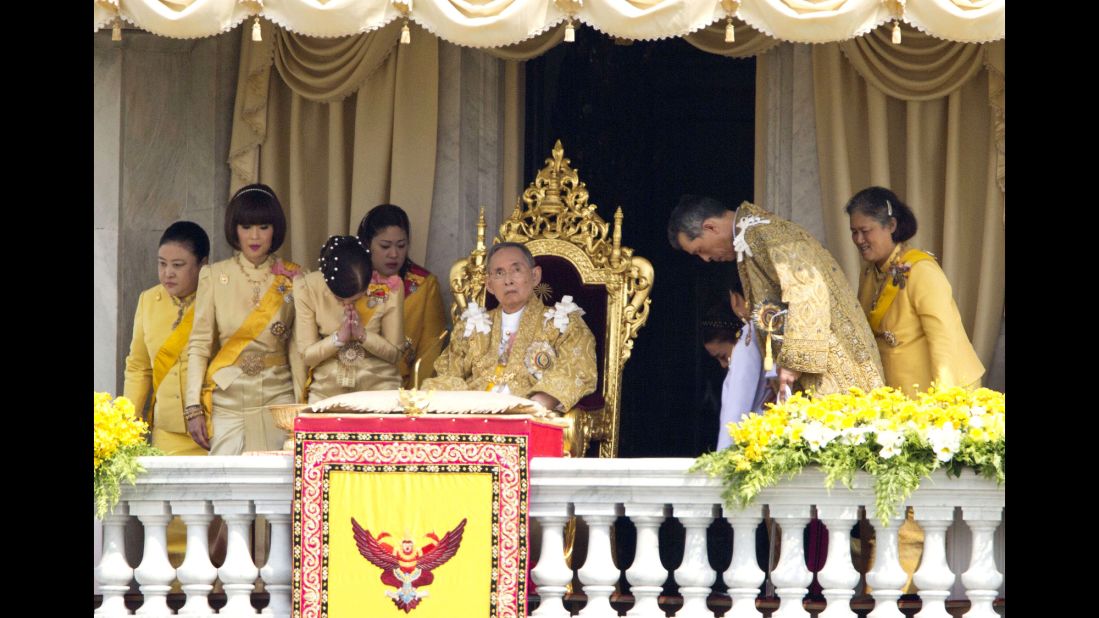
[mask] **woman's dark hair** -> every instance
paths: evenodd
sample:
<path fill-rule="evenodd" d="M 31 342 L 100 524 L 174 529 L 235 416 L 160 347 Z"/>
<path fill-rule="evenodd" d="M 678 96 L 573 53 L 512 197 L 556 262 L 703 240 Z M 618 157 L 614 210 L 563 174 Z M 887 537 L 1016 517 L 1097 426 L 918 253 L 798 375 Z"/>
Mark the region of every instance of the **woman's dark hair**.
<path fill-rule="evenodd" d="M 199 263 L 209 256 L 210 248 L 209 237 L 202 227 L 195 223 L 188 221 L 177 221 L 169 226 L 162 235 L 158 246 L 162 246 L 168 243 L 177 243 L 187 248 L 196 258 Z"/>
<path fill-rule="evenodd" d="M 237 225 L 261 225 L 268 224 L 273 226 L 273 233 L 270 251 L 272 253 L 278 250 L 284 242 L 286 231 L 286 219 L 280 203 L 273 190 L 265 184 L 255 183 L 243 187 L 235 193 L 229 202 L 225 217 L 225 236 L 230 246 L 237 250 L 241 249 L 237 234 Z"/>
<path fill-rule="evenodd" d="M 369 253 L 355 236 L 331 236 L 322 248 L 319 259 L 319 268 L 329 289 L 339 298 L 350 298 L 368 288 L 372 274 L 372 267 Z"/>
<path fill-rule="evenodd" d="M 888 189 L 878 186 L 871 186 L 860 191 L 851 198 L 845 207 L 845 211 L 849 216 L 855 212 L 862 214 L 873 219 L 883 226 L 887 226 L 891 218 L 896 219 L 897 225 L 891 236 L 894 242 L 903 242 L 913 237 L 917 230 L 917 221 L 913 212 L 895 193 Z"/>
<path fill-rule="evenodd" d="M 737 332 L 744 325 L 732 312 L 727 301 L 713 306 L 706 313 L 701 323 L 701 331 L 703 344 L 714 342 L 735 342 Z"/>
<path fill-rule="evenodd" d="M 407 214 L 401 207 L 391 204 L 379 204 L 370 210 L 362 219 L 357 230 L 357 235 L 363 246 L 369 248 L 374 236 L 388 227 L 396 226 L 402 229 L 411 241 L 410 222 Z M 405 263 L 399 268 L 399 275 L 403 279 L 412 264 L 411 258 L 406 256 Z"/>

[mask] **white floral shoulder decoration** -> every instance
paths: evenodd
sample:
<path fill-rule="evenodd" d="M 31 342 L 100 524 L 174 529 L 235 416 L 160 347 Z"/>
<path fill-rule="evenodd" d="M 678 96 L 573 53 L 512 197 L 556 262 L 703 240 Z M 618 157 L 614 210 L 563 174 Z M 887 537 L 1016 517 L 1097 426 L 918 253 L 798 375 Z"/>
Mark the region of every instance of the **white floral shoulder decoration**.
<path fill-rule="evenodd" d="M 487 334 L 491 332 L 491 320 L 486 311 L 474 302 L 470 302 L 459 318 L 465 321 L 464 337 L 469 338 L 475 329 L 478 333 Z"/>
<path fill-rule="evenodd" d="M 583 316 L 586 312 L 573 302 L 573 297 L 570 295 L 565 295 L 552 309 L 548 309 L 544 314 L 547 323 L 552 320 L 555 327 L 563 334 L 567 328 L 569 323 L 569 315 L 577 312 L 579 316 Z"/>
<path fill-rule="evenodd" d="M 771 223 L 769 219 L 764 219 L 757 215 L 749 215 L 737 221 L 736 226 L 739 231 L 734 238 L 734 248 L 736 252 L 738 263 L 742 261 L 745 254 L 752 258 L 753 256 L 751 249 L 745 237 L 747 230 L 754 226 Z"/>

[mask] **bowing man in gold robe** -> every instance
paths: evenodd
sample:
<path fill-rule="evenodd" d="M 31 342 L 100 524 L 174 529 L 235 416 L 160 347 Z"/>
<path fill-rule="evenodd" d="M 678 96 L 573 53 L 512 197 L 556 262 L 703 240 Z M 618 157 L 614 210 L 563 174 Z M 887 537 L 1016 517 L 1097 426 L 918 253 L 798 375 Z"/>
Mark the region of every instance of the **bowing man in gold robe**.
<path fill-rule="evenodd" d="M 489 312 L 471 302 L 455 326 L 450 345 L 435 362 L 437 376 L 423 382 L 422 390 L 481 390 L 508 393 L 537 401 L 548 409 L 569 410 L 584 396 L 594 391 L 597 383 L 596 351 L 594 337 L 582 318 L 583 312 L 567 295 L 549 311 L 532 292 L 541 279 L 541 270 L 523 244 L 505 242 L 494 245 L 487 255 L 486 288 L 501 304 Z"/>
<path fill-rule="evenodd" d="M 295 315 L 293 297 L 295 279 L 301 274 L 299 266 L 278 257 L 274 252 L 281 246 L 286 232 L 285 215 L 272 189 L 257 183 L 242 188 L 232 198 L 226 212 L 225 232 L 228 243 L 237 250 L 233 257 L 202 268 L 199 276 L 194 323 L 188 347 L 189 362 L 186 395 L 188 430 L 199 444 L 209 443 L 211 455 L 237 455 L 246 451 L 279 450 L 287 435 L 276 426 L 267 405 L 294 402 L 304 375 L 292 336 Z M 207 436 L 202 414 L 209 414 L 212 436 Z"/>
<path fill-rule="evenodd" d="M 785 387 L 824 395 L 845 391 L 852 386 L 869 390 L 883 385 L 881 360 L 871 332 L 857 300 L 834 258 L 814 237 L 801 227 L 746 201 L 734 212 L 713 198 L 685 195 L 673 211 L 668 226 L 668 236 L 672 246 L 707 261 L 735 261 L 746 297 L 754 315 L 768 315 L 768 308 L 785 312 L 781 330 L 776 326 L 780 321 L 761 320 L 775 328 L 770 344 L 777 375 L 776 393 Z M 766 359 L 767 335 L 763 324 L 758 324 L 757 334 Z"/>
<path fill-rule="evenodd" d="M 853 242 L 867 264 L 861 274 L 858 296 L 877 341 L 883 365 L 886 385 L 903 390 L 910 398 L 934 384 L 940 387 L 978 387 L 985 370 L 966 333 L 948 280 L 932 254 L 907 246 L 917 229 L 917 222 L 913 212 L 894 192 L 881 187 L 870 187 L 855 194 L 844 208 L 849 215 Z"/>
<path fill-rule="evenodd" d="M 318 270 L 301 278 L 295 296 L 295 337 L 307 370 L 305 402 L 312 403 L 340 394 L 360 391 L 397 389 L 401 383 L 397 365 L 404 342 L 403 325 L 403 286 L 396 274 L 385 281 L 372 272 L 370 255 L 355 236 L 332 236 L 322 248 Z"/>
<path fill-rule="evenodd" d="M 194 222 L 178 221 L 168 227 L 161 237 L 158 252 L 158 270 L 159 284 L 146 290 L 140 295 L 135 315 L 132 342 L 125 366 L 124 394 L 143 416 L 146 403 L 150 403 L 152 444 L 168 455 L 206 455 L 206 450 L 195 442 L 187 431 L 183 415 L 183 406 L 187 362 L 183 354 L 192 328 L 195 296 L 200 268 L 207 263 L 210 245 L 206 232 Z"/>
<path fill-rule="evenodd" d="M 369 211 L 362 219 L 358 229 L 358 238 L 369 251 L 374 272 L 383 279 L 398 275 L 403 282 L 404 302 L 403 310 L 405 343 L 398 364 L 403 388 L 413 388 L 413 369 L 417 359 L 421 360 L 419 373 L 421 380 L 434 374 L 433 364 L 443 348 L 441 336 L 447 329 L 447 317 L 437 277 L 408 258 L 410 223 L 407 214 L 400 207 L 390 204 L 380 204 Z"/>

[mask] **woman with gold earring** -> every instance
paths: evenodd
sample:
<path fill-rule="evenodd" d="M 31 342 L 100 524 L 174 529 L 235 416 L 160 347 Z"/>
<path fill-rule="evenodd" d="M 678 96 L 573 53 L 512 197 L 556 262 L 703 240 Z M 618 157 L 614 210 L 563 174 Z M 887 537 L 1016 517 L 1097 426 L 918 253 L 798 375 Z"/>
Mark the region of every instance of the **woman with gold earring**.
<path fill-rule="evenodd" d="M 883 365 L 886 384 L 912 397 L 934 385 L 940 388 L 961 387 L 977 388 L 985 371 L 966 333 L 949 282 L 933 255 L 907 245 L 917 231 L 917 221 L 910 207 L 889 189 L 873 186 L 856 193 L 846 205 L 853 242 L 867 264 L 860 277 L 858 297 L 875 336 Z M 909 576 L 903 592 L 914 593 L 912 578 L 922 553 L 923 531 L 914 521 L 912 509 L 908 509 L 906 519 L 899 529 L 900 563 Z"/>
<path fill-rule="evenodd" d="M 403 388 L 413 388 L 415 361 L 420 360 L 420 381 L 435 375 L 433 366 L 442 349 L 441 335 L 447 330 L 447 318 L 437 277 L 408 258 L 410 234 L 410 221 L 404 210 L 392 204 L 380 204 L 372 209 L 363 217 L 358 228 L 358 237 L 364 247 L 369 250 L 376 281 L 372 282 L 369 297 L 381 297 L 387 284 L 378 281 L 396 275 L 402 280 L 404 291 L 404 307 L 403 311 L 405 340 L 398 365 Z"/>
<path fill-rule="evenodd" d="M 270 186 L 255 183 L 241 188 L 230 201 L 225 216 L 225 237 L 236 251 L 232 257 L 202 268 L 199 277 L 193 330 L 188 347 L 189 360 L 185 415 L 189 432 L 198 444 L 208 447 L 211 455 L 236 455 L 248 451 L 278 450 L 287 436 L 276 426 L 267 405 L 295 402 L 302 368 L 291 336 L 295 318 L 293 291 L 301 267 L 276 255 L 286 235 L 286 221 L 281 205 Z M 213 436 L 207 434 L 207 414 Z"/>
<path fill-rule="evenodd" d="M 402 384 L 397 365 L 404 342 L 403 319 L 404 289 L 400 278 L 395 274 L 385 280 L 382 294 L 368 295 L 373 273 L 370 254 L 355 236 L 332 236 L 323 246 L 319 260 L 319 270 L 302 278 L 295 298 L 296 314 L 295 338 L 307 369 L 305 403 L 312 403 L 343 393 L 372 390 L 395 390 Z"/>

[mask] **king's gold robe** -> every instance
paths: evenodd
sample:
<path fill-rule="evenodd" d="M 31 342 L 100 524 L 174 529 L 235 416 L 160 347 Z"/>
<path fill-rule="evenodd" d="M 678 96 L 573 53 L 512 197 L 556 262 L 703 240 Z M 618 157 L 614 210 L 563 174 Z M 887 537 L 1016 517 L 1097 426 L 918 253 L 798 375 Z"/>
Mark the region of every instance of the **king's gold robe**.
<path fill-rule="evenodd" d="M 747 300 L 754 310 L 762 301 L 781 302 L 788 309 L 781 343 L 772 342 L 776 366 L 802 372 L 797 387 L 821 395 L 847 391 L 851 386 L 869 390 L 883 385 L 883 371 L 877 346 L 862 309 L 844 274 L 831 254 L 805 229 L 745 201 L 737 210 L 734 226 L 756 221 L 742 232 L 749 251 L 738 251 L 738 270 Z M 757 330 L 762 350 L 765 345 L 765 334 L 762 328 Z M 734 236 L 742 231 L 734 228 Z"/>
<path fill-rule="evenodd" d="M 561 410 L 569 410 L 584 396 L 594 391 L 597 381 L 595 341 L 591 332 L 578 312 L 571 313 L 563 333 L 559 330 L 552 319 L 545 317 L 546 306 L 533 295 L 524 308 L 511 350 L 498 373 L 497 366 L 500 360 L 498 351 L 501 338 L 501 311 L 499 307 L 487 312 L 491 322 L 491 331 L 485 334 L 473 328 L 467 336 L 467 319 L 456 321 L 451 337 L 451 343 L 435 362 L 436 377 L 424 381 L 420 390 L 488 390 L 491 385 L 506 384 L 511 394 L 529 398 L 532 393 L 543 392 L 559 400 Z"/>

